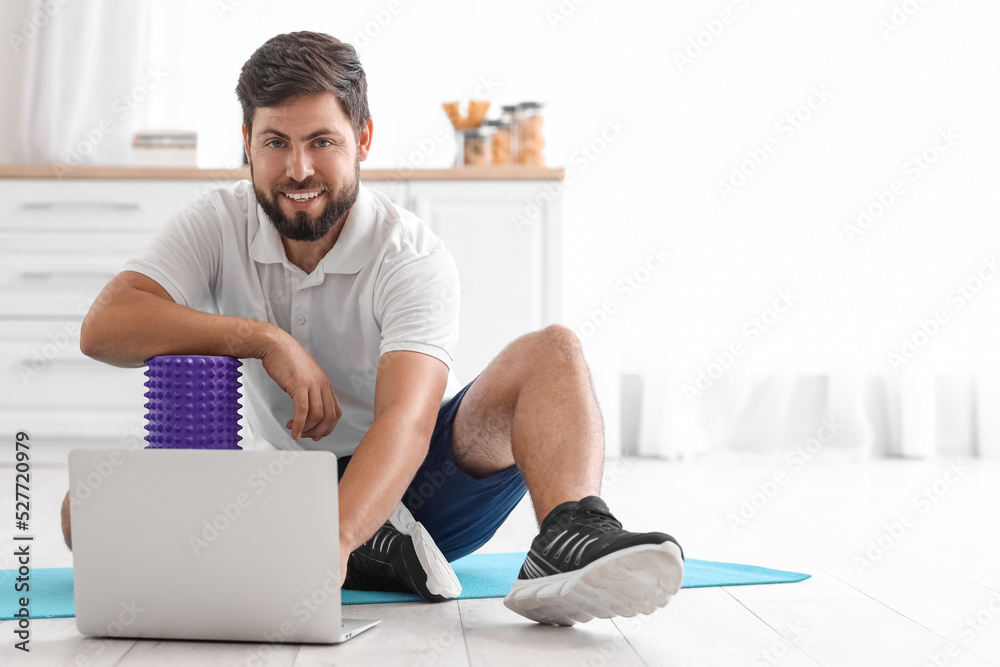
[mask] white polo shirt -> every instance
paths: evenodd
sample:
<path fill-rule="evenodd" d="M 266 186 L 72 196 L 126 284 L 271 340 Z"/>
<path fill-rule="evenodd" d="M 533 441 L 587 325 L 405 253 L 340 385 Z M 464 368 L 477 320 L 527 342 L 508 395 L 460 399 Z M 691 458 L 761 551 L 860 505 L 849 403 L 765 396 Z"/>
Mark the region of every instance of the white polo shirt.
<path fill-rule="evenodd" d="M 309 275 L 287 260 L 279 235 L 258 206 L 249 180 L 206 193 L 167 221 L 141 255 L 127 262 L 123 269 L 142 273 L 160 284 L 177 303 L 203 311 L 269 322 L 292 334 L 327 373 L 344 414 L 331 434 L 316 443 L 306 437 L 296 443 L 284 425 L 293 415 L 293 402 L 265 372 L 259 359 L 243 359 L 243 405 L 254 435 L 281 449 L 325 449 L 340 456 L 352 453 L 373 423 L 376 368 L 380 356 L 388 351 L 409 350 L 433 356 L 449 366 L 448 399 L 461 388 L 451 369 L 458 335 L 459 287 L 456 264 L 440 239 L 416 216 L 362 185 L 336 244 Z"/>

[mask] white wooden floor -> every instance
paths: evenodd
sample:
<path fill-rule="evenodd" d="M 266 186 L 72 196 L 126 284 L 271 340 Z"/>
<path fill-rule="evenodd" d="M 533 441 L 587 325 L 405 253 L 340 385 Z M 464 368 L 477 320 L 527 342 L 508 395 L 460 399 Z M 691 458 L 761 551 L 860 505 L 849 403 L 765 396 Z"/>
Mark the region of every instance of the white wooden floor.
<path fill-rule="evenodd" d="M 604 496 L 628 528 L 665 530 L 679 539 L 689 557 L 746 563 L 812 573 L 812 579 L 796 584 L 682 590 L 668 607 L 649 617 L 593 622 L 569 628 L 542 627 L 507 611 L 499 599 L 423 604 L 349 606 L 344 615 L 384 619 L 381 625 L 340 646 L 280 646 L 231 643 L 83 639 L 71 619 L 33 620 L 30 656 L 13 649 L 12 622 L 0 623 L 0 664 L 31 665 L 363 665 L 480 666 L 491 665 L 729 665 L 960 666 L 1000 664 L 1000 462 L 962 461 L 958 472 L 947 473 L 949 461 L 813 459 L 797 470 L 782 458 L 727 454 L 685 463 L 625 459 L 609 463 Z M 60 539 L 58 507 L 66 488 L 66 469 L 35 467 L 33 481 L 34 567 L 67 567 L 73 558 Z M 484 551 L 524 550 L 535 531 L 530 508 L 524 503 Z M 1 568 L 12 568 L 13 470 L 6 466 L 0 486 Z M 738 516 L 743 498 L 758 503 L 756 514 L 734 529 L 729 515 Z M 771 497 L 753 495 L 780 471 L 788 476 Z M 884 554 L 872 553 L 872 564 L 863 565 L 871 540 L 882 545 Z M 908 526 L 889 532 L 909 512 Z"/>

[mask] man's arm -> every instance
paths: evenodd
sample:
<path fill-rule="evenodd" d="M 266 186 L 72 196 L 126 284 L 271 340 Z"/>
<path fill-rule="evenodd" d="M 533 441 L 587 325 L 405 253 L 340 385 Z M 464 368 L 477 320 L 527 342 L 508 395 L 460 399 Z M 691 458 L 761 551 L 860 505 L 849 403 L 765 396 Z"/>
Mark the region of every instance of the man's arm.
<path fill-rule="evenodd" d="M 265 370 L 293 400 L 294 414 L 287 424 L 294 438 L 309 437 L 317 440 L 331 433 L 342 413 L 327 376 L 304 348 L 292 336 L 270 323 L 235 317 L 205 313 L 176 303 L 159 283 L 140 273 L 125 271 L 116 276 L 101 292 L 81 325 L 81 351 L 94 359 L 120 367 L 139 367 L 151 356 L 171 354 L 199 354 L 261 359 Z M 61 525 L 65 542 L 71 550 L 70 497 L 68 493 L 61 507 Z"/>
<path fill-rule="evenodd" d="M 159 283 L 139 272 L 125 271 L 116 276 L 102 291 L 91 307 L 81 326 L 81 350 L 88 356 L 108 364 L 121 367 L 139 367 L 151 356 L 163 354 L 200 354 L 230 356 L 241 358 L 260 357 L 265 346 L 265 337 L 270 335 L 266 323 L 205 313 L 177 304 Z"/>
<path fill-rule="evenodd" d="M 81 351 L 94 359 L 119 367 L 138 367 L 154 355 L 195 354 L 261 359 L 266 372 L 293 400 L 294 412 L 287 425 L 291 429 L 293 438 L 308 437 L 318 440 L 331 432 L 342 414 L 328 378 L 311 356 L 290 334 L 267 322 L 202 312 L 176 303 L 159 283 L 140 273 L 125 271 L 114 278 L 96 299 L 81 326 Z"/>
<path fill-rule="evenodd" d="M 426 455 L 448 379 L 448 367 L 441 361 L 431 356 L 411 351 L 390 351 L 380 357 L 376 378 L 374 423 L 358 446 L 339 486 L 340 520 L 341 582 L 346 575 L 347 558 L 353 550 L 366 541 L 390 516 Z"/>

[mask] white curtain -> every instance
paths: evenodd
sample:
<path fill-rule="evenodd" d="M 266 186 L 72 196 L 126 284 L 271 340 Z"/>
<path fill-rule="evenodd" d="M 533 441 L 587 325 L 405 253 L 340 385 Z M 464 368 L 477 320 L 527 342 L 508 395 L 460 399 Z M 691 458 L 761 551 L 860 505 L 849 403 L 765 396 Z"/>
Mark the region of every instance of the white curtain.
<path fill-rule="evenodd" d="M 663 371 L 643 373 L 637 386 L 642 388 L 623 399 L 641 401 L 634 441 L 622 443 L 625 452 L 682 460 L 721 448 L 796 456 L 802 453 L 835 452 L 851 457 L 896 456 L 919 458 L 938 456 L 978 456 L 1000 458 L 1000 416 L 994 408 L 1000 398 L 1000 381 L 994 373 L 938 374 L 929 371 L 886 375 L 761 375 L 724 378 L 694 402 L 684 396 L 676 379 Z"/>
<path fill-rule="evenodd" d="M 58 163 L 108 165 L 129 165 L 134 131 L 190 130 L 198 134 L 198 166 L 204 168 L 233 168 L 242 165 L 242 113 L 234 91 L 241 67 L 253 51 L 276 34 L 296 30 L 317 30 L 348 38 L 356 34 L 356 27 L 372 20 L 370 13 L 384 8 L 384 3 L 331 3 L 320 0 L 302 0 L 291 4 L 249 0 L 75 0 L 63 4 L 50 0 L 32 0 L 24 5 L 27 16 L 38 15 L 42 28 L 24 45 L 17 65 L 22 67 L 20 138 L 16 159 L 22 163 Z M 438 105 L 429 105 L 430 112 L 440 114 Z M 378 91 L 373 87 L 373 103 Z"/>
<path fill-rule="evenodd" d="M 28 16 L 37 15 L 42 26 L 22 48 L 22 80 L 18 161 L 24 163 L 131 165 L 131 143 L 136 130 L 181 130 L 198 132 L 199 167 L 237 167 L 242 161 L 240 108 L 234 92 L 241 65 L 257 46 L 273 34 L 273 28 L 263 19 L 261 2 L 217 3 L 194 0 L 90 0 L 62 4 L 32 0 Z"/>
<path fill-rule="evenodd" d="M 155 65 L 145 58 L 144 44 L 148 41 L 147 3 L 124 0 L 89 0 L 62 4 L 37 1 L 31 3 L 31 13 L 47 19 L 24 47 L 22 62 L 23 74 L 19 160 L 26 163 L 93 164 L 130 164 L 132 129 L 143 125 L 148 95 L 157 85 Z"/>

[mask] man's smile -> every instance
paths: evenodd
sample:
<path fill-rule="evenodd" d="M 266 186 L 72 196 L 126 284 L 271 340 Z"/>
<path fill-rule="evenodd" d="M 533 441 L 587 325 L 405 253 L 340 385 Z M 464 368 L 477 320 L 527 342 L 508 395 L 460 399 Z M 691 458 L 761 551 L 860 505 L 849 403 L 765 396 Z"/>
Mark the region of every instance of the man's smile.
<path fill-rule="evenodd" d="M 326 192 L 323 190 L 300 190 L 298 191 L 283 191 L 281 194 L 282 199 L 286 201 L 293 211 L 307 211 L 319 206 L 326 200 L 322 195 Z"/>
<path fill-rule="evenodd" d="M 288 191 L 283 193 L 288 197 L 296 201 L 302 201 L 314 198 L 323 192 L 315 189 L 315 191 Z"/>

